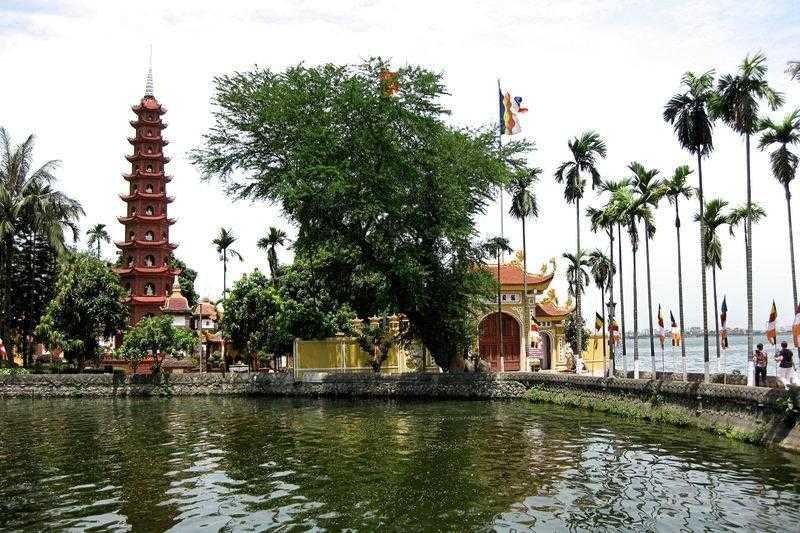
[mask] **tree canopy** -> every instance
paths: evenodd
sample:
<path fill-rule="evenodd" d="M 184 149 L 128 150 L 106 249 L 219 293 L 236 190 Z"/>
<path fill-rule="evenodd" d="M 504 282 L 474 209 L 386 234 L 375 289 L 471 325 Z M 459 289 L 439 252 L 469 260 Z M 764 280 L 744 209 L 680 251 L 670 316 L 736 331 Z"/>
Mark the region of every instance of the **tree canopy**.
<path fill-rule="evenodd" d="M 278 204 L 299 230 L 294 247 L 297 259 L 313 258 L 322 250 L 343 272 L 346 284 L 357 273 L 372 279 L 390 310 L 404 313 L 412 322 L 412 330 L 443 368 L 459 367 L 477 330 L 473 323 L 481 303 L 491 294 L 491 277 L 474 266 L 484 260 L 484 251 L 477 241 L 475 221 L 499 187 L 505 186 L 512 175 L 525 169 L 524 154 L 532 145 L 514 140 L 498 151 L 494 129 L 459 129 L 444 121 L 448 112 L 439 101 L 446 92 L 441 75 L 412 65 L 397 70 L 398 92 L 388 91 L 381 80 L 388 65 L 378 58 L 356 65 L 293 66 L 282 72 L 260 69 L 217 77 L 216 84 L 214 123 L 202 146 L 191 155 L 206 177 L 217 177 L 236 197 Z M 348 291 L 346 287 L 331 287 L 330 294 Z M 346 261 L 335 256 L 347 253 Z"/>
<path fill-rule="evenodd" d="M 191 353 L 199 345 L 199 338 L 190 331 L 174 328 L 171 317 L 164 315 L 144 318 L 126 332 L 124 340 L 120 350 L 120 355 L 130 363 L 134 372 L 140 363 L 147 357 L 153 357 L 156 368 L 159 368 L 165 356 L 172 356 L 179 357 Z"/>

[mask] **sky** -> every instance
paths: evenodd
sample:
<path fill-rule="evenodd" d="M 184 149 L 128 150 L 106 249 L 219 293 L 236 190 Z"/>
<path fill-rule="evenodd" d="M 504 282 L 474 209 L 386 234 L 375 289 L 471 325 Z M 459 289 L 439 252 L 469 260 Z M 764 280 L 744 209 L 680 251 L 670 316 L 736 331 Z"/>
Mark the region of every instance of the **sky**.
<path fill-rule="evenodd" d="M 528 106 L 520 135 L 537 143 L 529 162 L 545 170 L 536 190 L 541 212 L 528 234 L 530 269 L 575 248 L 574 208 L 564 203 L 562 191 L 552 178 L 555 167 L 568 156 L 567 139 L 589 129 L 597 130 L 608 143 L 608 157 L 598 165 L 604 178 L 625 178 L 630 161 L 639 161 L 668 175 L 680 164 L 695 164 L 690 155 L 680 149 L 662 115 L 664 103 L 678 90 L 681 76 L 686 70 L 732 73 L 748 52 L 763 51 L 769 59 L 769 82 L 787 97 L 784 108 L 770 115 L 777 117 L 800 105 L 800 84 L 785 75 L 786 61 L 800 59 L 800 12 L 796 1 L 520 1 L 396 2 L 363 0 L 323 1 L 216 1 L 180 0 L 155 2 L 0 0 L 0 122 L 18 142 L 35 133 L 37 160 L 61 159 L 60 186 L 86 208 L 82 226 L 105 222 L 121 240 L 124 203 L 116 196 L 126 189 L 121 174 L 129 170 L 131 106 L 143 96 L 148 50 L 152 43 L 156 97 L 166 106 L 170 185 L 170 216 L 178 219 L 170 238 L 181 245 L 175 253 L 198 271 L 197 290 L 202 296 L 219 297 L 222 289 L 222 266 L 210 242 L 221 226 L 233 227 L 244 261 L 229 264 L 229 280 L 258 267 L 266 271 L 266 256 L 254 244 L 271 224 L 295 232 L 277 206 L 232 201 L 217 182 L 204 182 L 187 157 L 211 124 L 213 77 L 258 66 L 280 69 L 299 63 L 354 63 L 371 56 L 390 58 L 395 65 L 416 64 L 444 73 L 450 95 L 445 100 L 454 126 L 477 126 L 497 120 L 497 79 Z M 782 188 L 770 175 L 767 153 L 752 152 L 753 195 L 769 214 L 753 231 L 755 327 L 764 327 L 773 298 L 778 306 L 780 325 L 790 324 L 793 316 L 785 201 Z M 706 198 L 721 197 L 736 206 L 745 202 L 745 152 L 743 139 L 721 124 L 715 128 L 715 153 L 703 164 Z M 653 306 L 678 312 L 674 212 L 666 202 L 656 212 L 657 233 L 651 245 Z M 734 240 L 723 231 L 723 268 L 717 279 L 720 301 L 727 295 L 730 326 L 746 326 L 744 246 L 740 231 Z M 682 202 L 686 326 L 700 325 L 699 235 L 691 220 L 698 203 Z M 632 329 L 632 258 L 626 241 L 624 263 L 628 329 Z M 482 237 L 499 234 L 499 210 L 494 205 L 477 223 Z M 646 327 L 646 286 L 644 253 L 639 253 L 640 330 Z M 607 239 L 592 234 L 585 220 L 582 227 L 583 247 L 608 249 Z M 506 218 L 505 233 L 515 248 L 522 248 L 519 224 Z M 583 300 L 586 318 L 599 308 L 599 292 L 591 288 Z M 566 300 L 565 265 L 561 260 L 554 286 Z M 587 191 L 586 204 L 601 205 L 604 200 Z M 280 251 L 281 261 L 291 261 L 291 250 Z M 709 275 L 709 319 L 714 322 Z"/>

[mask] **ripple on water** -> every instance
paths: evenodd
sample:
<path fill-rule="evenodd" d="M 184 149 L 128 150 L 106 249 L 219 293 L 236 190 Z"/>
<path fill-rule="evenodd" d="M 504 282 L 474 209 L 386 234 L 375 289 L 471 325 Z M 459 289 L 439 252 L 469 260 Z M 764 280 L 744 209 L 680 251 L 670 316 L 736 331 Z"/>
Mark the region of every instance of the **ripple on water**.
<path fill-rule="evenodd" d="M 167 400 L 65 400 L 36 402 L 6 401 L 0 417 L 0 432 L 5 438 L 0 465 L 0 530 L 30 529 L 165 530 L 338 530 L 342 529 L 552 531 L 565 530 L 731 530 L 789 531 L 800 522 L 800 459 L 784 453 L 735 443 L 694 431 L 614 418 L 569 408 L 501 402 L 398 403 L 373 401 L 271 400 L 236 398 L 192 398 Z"/>

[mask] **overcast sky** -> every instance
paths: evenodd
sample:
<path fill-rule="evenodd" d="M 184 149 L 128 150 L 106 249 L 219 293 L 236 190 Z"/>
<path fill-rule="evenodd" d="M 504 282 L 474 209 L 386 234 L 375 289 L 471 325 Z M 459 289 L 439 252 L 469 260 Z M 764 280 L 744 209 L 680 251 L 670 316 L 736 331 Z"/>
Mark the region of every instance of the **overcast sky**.
<path fill-rule="evenodd" d="M 216 183 L 203 183 L 186 156 L 209 126 L 213 76 L 258 65 L 279 69 L 303 61 L 349 63 L 377 54 L 392 59 L 395 64 L 416 63 L 444 72 L 451 96 L 446 99 L 455 125 L 485 124 L 496 119 L 496 78 L 501 77 L 504 88 L 524 98 L 530 111 L 523 119 L 523 134 L 539 146 L 530 161 L 544 169 L 544 178 L 537 188 L 541 216 L 529 233 L 531 271 L 549 258 L 574 249 L 574 209 L 566 205 L 551 173 L 568 154 L 566 140 L 581 131 L 596 128 L 608 142 L 609 156 L 599 167 L 605 177 L 626 176 L 625 166 L 634 159 L 669 174 L 679 164 L 695 162 L 679 148 L 661 115 L 664 103 L 677 89 L 685 70 L 731 72 L 748 52 L 761 50 L 768 55 L 770 84 L 785 93 L 787 104 L 776 116 L 800 105 L 800 83 L 790 81 L 784 73 L 786 60 L 800 59 L 800 12 L 796 0 L 695 2 L 639 1 L 434 2 L 328 1 L 249 2 L 233 0 L 205 2 L 195 0 L 148 2 L 0 0 L 0 121 L 19 142 L 29 133 L 36 134 L 38 159 L 61 159 L 61 187 L 82 203 L 87 213 L 82 226 L 106 222 L 119 240 L 123 231 L 115 219 L 125 211 L 117 195 L 126 189 L 120 174 L 129 170 L 130 107 L 143 96 L 148 44 L 152 43 L 156 96 L 167 106 L 168 172 L 176 177 L 169 187 L 176 198 L 169 213 L 178 219 L 171 236 L 180 246 L 176 253 L 198 271 L 198 293 L 216 298 L 221 294 L 222 268 L 210 243 L 220 226 L 231 226 L 239 238 L 238 249 L 246 260 L 230 265 L 231 280 L 257 266 L 265 270 L 266 258 L 254 244 L 270 224 L 293 231 L 277 207 L 231 202 Z M 773 297 L 779 308 L 779 324 L 791 324 L 791 292 L 785 204 L 781 187 L 769 174 L 767 155 L 753 151 L 754 198 L 768 210 L 768 219 L 754 228 L 755 326 L 763 327 Z M 720 196 L 736 205 L 745 200 L 744 141 L 722 125 L 715 130 L 716 151 L 703 168 L 707 198 Z M 666 202 L 657 214 L 658 233 L 652 244 L 654 306 L 677 309 L 674 214 Z M 727 293 L 730 325 L 746 325 L 743 240 L 723 237 L 724 269 L 718 276 L 720 299 Z M 698 205 L 693 201 L 682 206 L 687 326 L 699 325 L 699 246 L 696 226 L 689 222 Z M 496 207 L 478 222 L 483 236 L 499 233 Z M 586 247 L 608 246 L 604 238 L 592 236 L 584 223 L 582 241 Z M 506 232 L 515 247 L 522 247 L 518 224 L 506 221 Z M 591 289 L 586 298 L 586 318 L 598 306 L 599 296 Z M 626 296 L 631 297 L 631 256 L 625 256 Z M 640 264 L 640 302 L 646 303 L 643 256 Z M 561 274 L 555 285 L 565 300 L 567 289 Z M 646 304 L 640 306 L 640 328 L 646 325 Z M 587 203 L 600 203 L 591 193 Z"/>

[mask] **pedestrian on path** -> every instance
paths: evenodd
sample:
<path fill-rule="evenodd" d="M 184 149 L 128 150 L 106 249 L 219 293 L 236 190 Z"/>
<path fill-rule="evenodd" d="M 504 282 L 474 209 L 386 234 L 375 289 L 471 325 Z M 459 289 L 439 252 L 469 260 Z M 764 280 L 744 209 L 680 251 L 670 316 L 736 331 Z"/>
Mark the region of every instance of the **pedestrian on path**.
<path fill-rule="evenodd" d="M 781 350 L 776 353 L 775 358 L 778 367 L 777 370 L 777 376 L 779 381 L 783 383 L 784 387 L 788 389 L 789 385 L 793 385 L 797 383 L 796 374 L 795 375 L 793 352 L 788 349 L 788 343 L 784 341 L 781 344 Z"/>
<path fill-rule="evenodd" d="M 753 358 L 755 369 L 755 386 L 758 387 L 762 386 L 766 388 L 767 384 L 766 378 L 767 374 L 768 355 L 764 350 L 763 344 L 759 343 L 754 353 Z"/>

